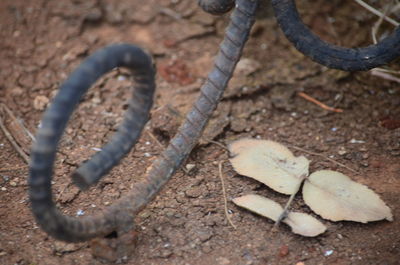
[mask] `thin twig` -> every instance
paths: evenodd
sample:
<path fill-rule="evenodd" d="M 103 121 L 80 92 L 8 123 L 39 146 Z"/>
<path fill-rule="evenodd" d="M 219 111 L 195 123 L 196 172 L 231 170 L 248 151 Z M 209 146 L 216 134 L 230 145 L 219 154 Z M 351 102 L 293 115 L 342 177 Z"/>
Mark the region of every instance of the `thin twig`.
<path fill-rule="evenodd" d="M 307 153 L 311 155 L 318 156 L 323 158 L 329 161 L 347 169 L 355 173 L 357 173 L 357 171 L 337 161 L 326 156 L 322 154 L 317 153 L 310 151 L 304 149 L 293 145 L 287 144 L 287 146 L 289 146 L 291 148 Z"/>
<path fill-rule="evenodd" d="M 217 141 L 211 140 L 209 140 L 204 137 L 202 137 L 202 141 L 203 140 L 206 142 L 214 144 L 218 146 L 227 151 L 229 151 L 229 149 L 223 144 Z"/>
<path fill-rule="evenodd" d="M 163 149 L 165 149 L 165 146 L 163 145 L 162 144 L 148 129 L 147 131 L 148 135 L 155 141 L 157 145 L 158 145 Z"/>
<path fill-rule="evenodd" d="M 363 7 L 372 13 L 378 16 L 382 16 L 384 20 L 385 20 L 393 25 L 397 27 L 400 23 L 394 20 L 389 17 L 385 16 L 384 14 L 373 7 L 364 2 L 365 1 L 359 0 L 353 0 Z"/>
<path fill-rule="evenodd" d="M 3 132 L 4 133 L 6 137 L 17 152 L 23 159 L 28 165 L 29 163 L 29 158 L 21 148 L 14 140 L 10 132 L 9 132 L 4 124 L 3 120 L 0 116 L 0 127 Z"/>
<path fill-rule="evenodd" d="M 294 198 L 298 191 L 301 185 L 304 180 L 304 179 L 300 182 L 299 183 L 296 192 L 295 192 L 292 194 L 291 195 L 282 212 L 276 221 L 274 225 L 276 227 L 278 227 L 281 221 L 286 218 L 289 212 L 288 210 L 292 203 L 294 199 Z"/>
<path fill-rule="evenodd" d="M 400 75 L 400 71 L 388 69 L 382 68 L 376 67 L 378 68 L 374 68 L 371 70 L 375 70 L 381 72 L 393 74 L 398 75 Z"/>
<path fill-rule="evenodd" d="M 390 74 L 382 72 L 382 71 L 375 69 L 373 69 L 370 71 L 371 75 L 379 77 L 387 80 L 392 81 L 399 83 L 400 83 L 400 78 L 394 76 Z"/>
<path fill-rule="evenodd" d="M 160 13 L 168 16 L 171 17 L 176 20 L 182 20 L 182 15 L 179 13 L 169 8 L 165 7 L 161 7 L 159 10 Z"/>
<path fill-rule="evenodd" d="M 219 171 L 219 176 L 221 181 L 222 187 L 222 191 L 224 200 L 224 204 L 225 214 L 228 221 L 233 228 L 236 229 L 236 227 L 233 223 L 229 215 L 227 203 L 227 199 L 225 187 L 222 170 L 222 167 L 223 161 L 221 160 L 218 165 Z"/>
<path fill-rule="evenodd" d="M 317 105 L 326 110 L 335 112 L 340 113 L 341 113 L 344 111 L 341 109 L 330 107 L 314 98 L 308 95 L 303 92 L 298 92 L 298 95 L 303 98 Z"/>
<path fill-rule="evenodd" d="M 374 25 L 372 28 L 371 33 L 374 45 L 375 44 L 378 42 L 376 36 L 380 26 L 382 24 L 383 20 L 386 15 L 388 11 L 388 7 L 390 6 L 386 6 L 384 13 L 382 13 L 382 17 L 381 15 L 378 20 Z"/>
<path fill-rule="evenodd" d="M 18 123 L 18 124 L 25 132 L 31 139 L 34 143 L 35 142 L 35 138 L 34 136 L 25 126 L 19 119 L 17 119 L 13 112 L 8 108 L 8 106 L 3 103 L 1 105 L 2 107 L 12 119 Z"/>

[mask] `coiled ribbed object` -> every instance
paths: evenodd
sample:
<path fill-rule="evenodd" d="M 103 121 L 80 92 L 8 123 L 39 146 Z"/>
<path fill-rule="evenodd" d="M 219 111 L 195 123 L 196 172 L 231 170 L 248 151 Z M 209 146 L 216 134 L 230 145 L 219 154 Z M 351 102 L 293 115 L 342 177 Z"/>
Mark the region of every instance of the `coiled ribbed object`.
<path fill-rule="evenodd" d="M 286 36 L 294 45 L 302 53 L 318 63 L 328 67 L 348 71 L 360 71 L 367 70 L 389 63 L 400 56 L 400 26 L 398 26 L 392 34 L 376 44 L 360 48 L 345 48 L 330 44 L 322 40 L 312 32 L 303 22 L 300 17 L 294 0 L 271 0 L 274 9 L 275 15 L 282 30 Z"/>
<path fill-rule="evenodd" d="M 140 182 L 127 194 L 97 215 L 80 217 L 64 216 L 57 208 L 52 200 L 51 179 L 57 146 L 71 114 L 73 110 L 89 87 L 101 76 L 116 67 L 125 67 L 132 70 L 137 84 L 123 123 L 111 140 L 103 149 L 76 171 L 73 176 L 76 184 L 83 189 L 95 183 L 115 165 L 131 148 L 136 141 L 148 117 L 154 91 L 154 71 L 150 57 L 136 46 L 124 44 L 110 46 L 95 53 L 79 66 L 63 85 L 44 115 L 31 155 L 29 186 L 32 211 L 40 227 L 52 236 L 60 240 L 71 242 L 85 241 L 92 238 L 106 235 L 112 232 L 123 233 L 132 229 L 134 216 L 148 203 L 152 200 L 188 156 L 198 141 L 207 123 L 220 100 L 238 62 L 254 21 L 258 0 L 238 0 L 214 65 L 192 109 L 167 148 L 153 164 L 144 179 Z"/>

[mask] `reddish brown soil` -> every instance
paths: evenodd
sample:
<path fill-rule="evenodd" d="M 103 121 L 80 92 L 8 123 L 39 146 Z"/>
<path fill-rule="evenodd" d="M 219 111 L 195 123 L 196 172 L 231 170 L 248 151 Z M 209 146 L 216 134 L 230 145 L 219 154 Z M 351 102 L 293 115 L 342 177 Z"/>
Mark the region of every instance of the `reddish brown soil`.
<path fill-rule="evenodd" d="M 270 232 L 273 225 L 270 221 L 238 208 L 230 202 L 232 198 L 249 193 L 257 193 L 284 203 L 287 198 L 250 179 L 236 174 L 228 163 L 224 164 L 224 176 L 232 221 L 238 228 L 234 229 L 226 222 L 221 184 L 218 174 L 218 161 L 228 159 L 227 151 L 214 144 L 198 145 L 186 163 L 196 166 L 188 172 L 179 170 L 154 201 L 137 216 L 138 245 L 130 264 L 297 264 L 400 264 L 400 129 L 396 128 L 400 117 L 400 92 L 398 84 L 366 73 L 349 73 L 325 69 L 299 54 L 283 36 L 269 12 L 262 12 L 243 56 L 248 60 L 241 63 L 205 136 L 225 144 L 241 137 L 259 137 L 297 146 L 328 156 L 356 170 L 357 174 L 317 156 L 306 155 L 312 160 L 311 170 L 327 168 L 338 170 L 375 190 L 391 208 L 395 218 L 394 222 L 383 221 L 367 224 L 322 221 L 329 227 L 326 233 L 316 238 L 303 238 L 294 234 L 284 225 L 275 233 Z M 100 81 L 88 93 L 71 120 L 61 144 L 54 176 L 54 199 L 66 214 L 76 215 L 78 210 L 83 210 L 85 215 L 95 212 L 127 193 L 162 149 L 155 139 L 165 146 L 198 94 L 199 86 L 209 70 L 228 18 L 211 17 L 196 7 L 196 1 L 140 0 L 57 0 L 1 0 L 0 8 L 0 99 L 30 131 L 35 132 L 47 101 L 53 97 L 59 85 L 88 54 L 105 45 L 118 42 L 138 43 L 152 52 L 159 70 L 157 94 L 151 120 L 134 150 L 97 186 L 84 193 L 73 186 L 69 177 L 77 165 L 105 143 L 121 119 L 129 93 L 130 84 L 123 72 L 114 71 Z M 27 165 L 0 131 L 0 264 L 98 264 L 86 243 L 65 245 L 52 239 L 38 228 L 30 212 L 27 191 Z M 301 3 L 301 10 L 306 22 L 325 39 L 347 46 L 358 46 L 370 43 L 370 29 L 377 18 L 349 1 L 321 1 Z M 1 113 L 6 125 L 26 152 L 31 142 L 5 113 Z M 330 106 L 343 109 L 343 113 L 328 112 L 296 95 L 300 90 Z M 299 196 L 294 205 L 294 209 L 311 213 Z"/>

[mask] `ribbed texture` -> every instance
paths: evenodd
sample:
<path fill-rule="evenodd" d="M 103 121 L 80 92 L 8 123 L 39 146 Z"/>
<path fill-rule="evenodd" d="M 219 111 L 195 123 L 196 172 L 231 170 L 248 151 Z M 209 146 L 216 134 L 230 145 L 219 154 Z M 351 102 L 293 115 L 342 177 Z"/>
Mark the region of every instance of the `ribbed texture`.
<path fill-rule="evenodd" d="M 235 4 L 235 0 L 198 0 L 198 4 L 204 11 L 214 15 L 221 15 L 228 12 L 233 8 Z"/>
<path fill-rule="evenodd" d="M 281 28 L 286 36 L 295 46 L 302 53 L 318 63 L 328 67 L 348 71 L 360 71 L 367 70 L 389 63 L 400 56 L 400 27 L 397 27 L 395 31 L 389 36 L 377 44 L 361 48 L 346 48 L 333 45 L 325 42 L 315 35 L 310 30 L 302 21 L 298 13 L 294 0 L 271 0 L 276 17 Z"/>
<path fill-rule="evenodd" d="M 132 70 L 136 83 L 124 120 L 111 140 L 96 154 L 88 161 L 81 166 L 73 176 L 75 183 L 81 188 L 85 188 L 95 183 L 114 166 L 128 153 L 137 140 L 148 118 L 148 114 L 152 105 L 155 87 L 154 78 L 155 74 L 151 58 L 139 48 L 132 45 L 121 44 L 109 46 L 95 53 L 83 62 L 64 83 L 48 109 L 45 113 L 41 123 L 41 127 L 38 131 L 35 144 L 31 153 L 30 177 L 29 181 L 31 206 L 35 217 L 40 226 L 47 232 L 58 239 L 69 241 L 78 241 L 87 239 L 90 235 L 98 234 L 98 226 L 105 230 L 109 230 L 115 227 L 115 221 L 111 218 L 104 217 L 79 219 L 63 216 L 56 208 L 52 200 L 51 179 L 57 146 L 71 114 L 79 101 L 91 85 L 104 74 L 117 67 L 125 67 Z"/>
<path fill-rule="evenodd" d="M 97 182 L 103 174 L 107 173 L 130 149 L 139 135 L 142 124 L 147 118 L 148 112 L 151 106 L 154 87 L 154 72 L 149 57 L 137 48 L 129 45 L 118 45 L 109 47 L 92 55 L 77 69 L 65 83 L 44 116 L 41 128 L 38 133 L 37 142 L 32 151 L 32 159 L 30 171 L 30 196 L 32 209 L 38 223 L 44 230 L 57 239 L 72 242 L 84 241 L 94 237 L 108 234 L 114 231 L 125 232 L 132 228 L 134 215 L 150 202 L 188 156 L 198 141 L 212 113 L 217 106 L 238 62 L 254 21 L 258 0 L 238 0 L 219 53 L 216 58 L 214 67 L 201 89 L 201 93 L 176 135 L 171 141 L 167 148 L 153 164 L 145 179 L 139 183 L 125 196 L 96 216 L 87 216 L 80 218 L 65 216 L 60 213 L 52 201 L 51 186 L 52 169 L 57 145 L 67 122 L 74 108 L 87 89 L 103 74 L 118 66 L 128 67 L 133 70 L 139 84 L 136 88 L 123 124 L 109 143 L 89 161 L 79 168 L 74 176 L 76 183 L 84 188 Z"/>

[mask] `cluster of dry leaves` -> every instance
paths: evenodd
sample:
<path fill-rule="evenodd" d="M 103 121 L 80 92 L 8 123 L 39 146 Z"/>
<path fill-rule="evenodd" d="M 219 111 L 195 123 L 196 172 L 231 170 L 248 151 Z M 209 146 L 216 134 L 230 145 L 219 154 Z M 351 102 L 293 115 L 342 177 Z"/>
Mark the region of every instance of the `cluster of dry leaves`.
<path fill-rule="evenodd" d="M 295 157 L 289 149 L 279 143 L 266 140 L 242 139 L 232 143 L 229 148 L 232 157 L 230 161 L 234 168 L 239 174 L 250 177 L 263 183 L 277 192 L 289 195 L 293 198 L 303 184 L 302 192 L 305 203 L 317 214 L 323 218 L 332 221 L 354 221 L 364 223 L 386 219 L 392 222 L 393 218 L 390 208 L 381 200 L 379 196 L 366 186 L 353 181 L 347 176 L 339 172 L 328 170 L 320 170 L 309 175 L 309 167 L 310 161 L 304 156 Z M 232 200 L 235 204 L 279 223 L 281 221 L 289 225 L 294 233 L 310 237 L 316 236 L 326 231 L 326 226 L 312 216 L 304 213 L 294 212 L 289 212 L 276 202 L 264 197 L 252 193 Z"/>

